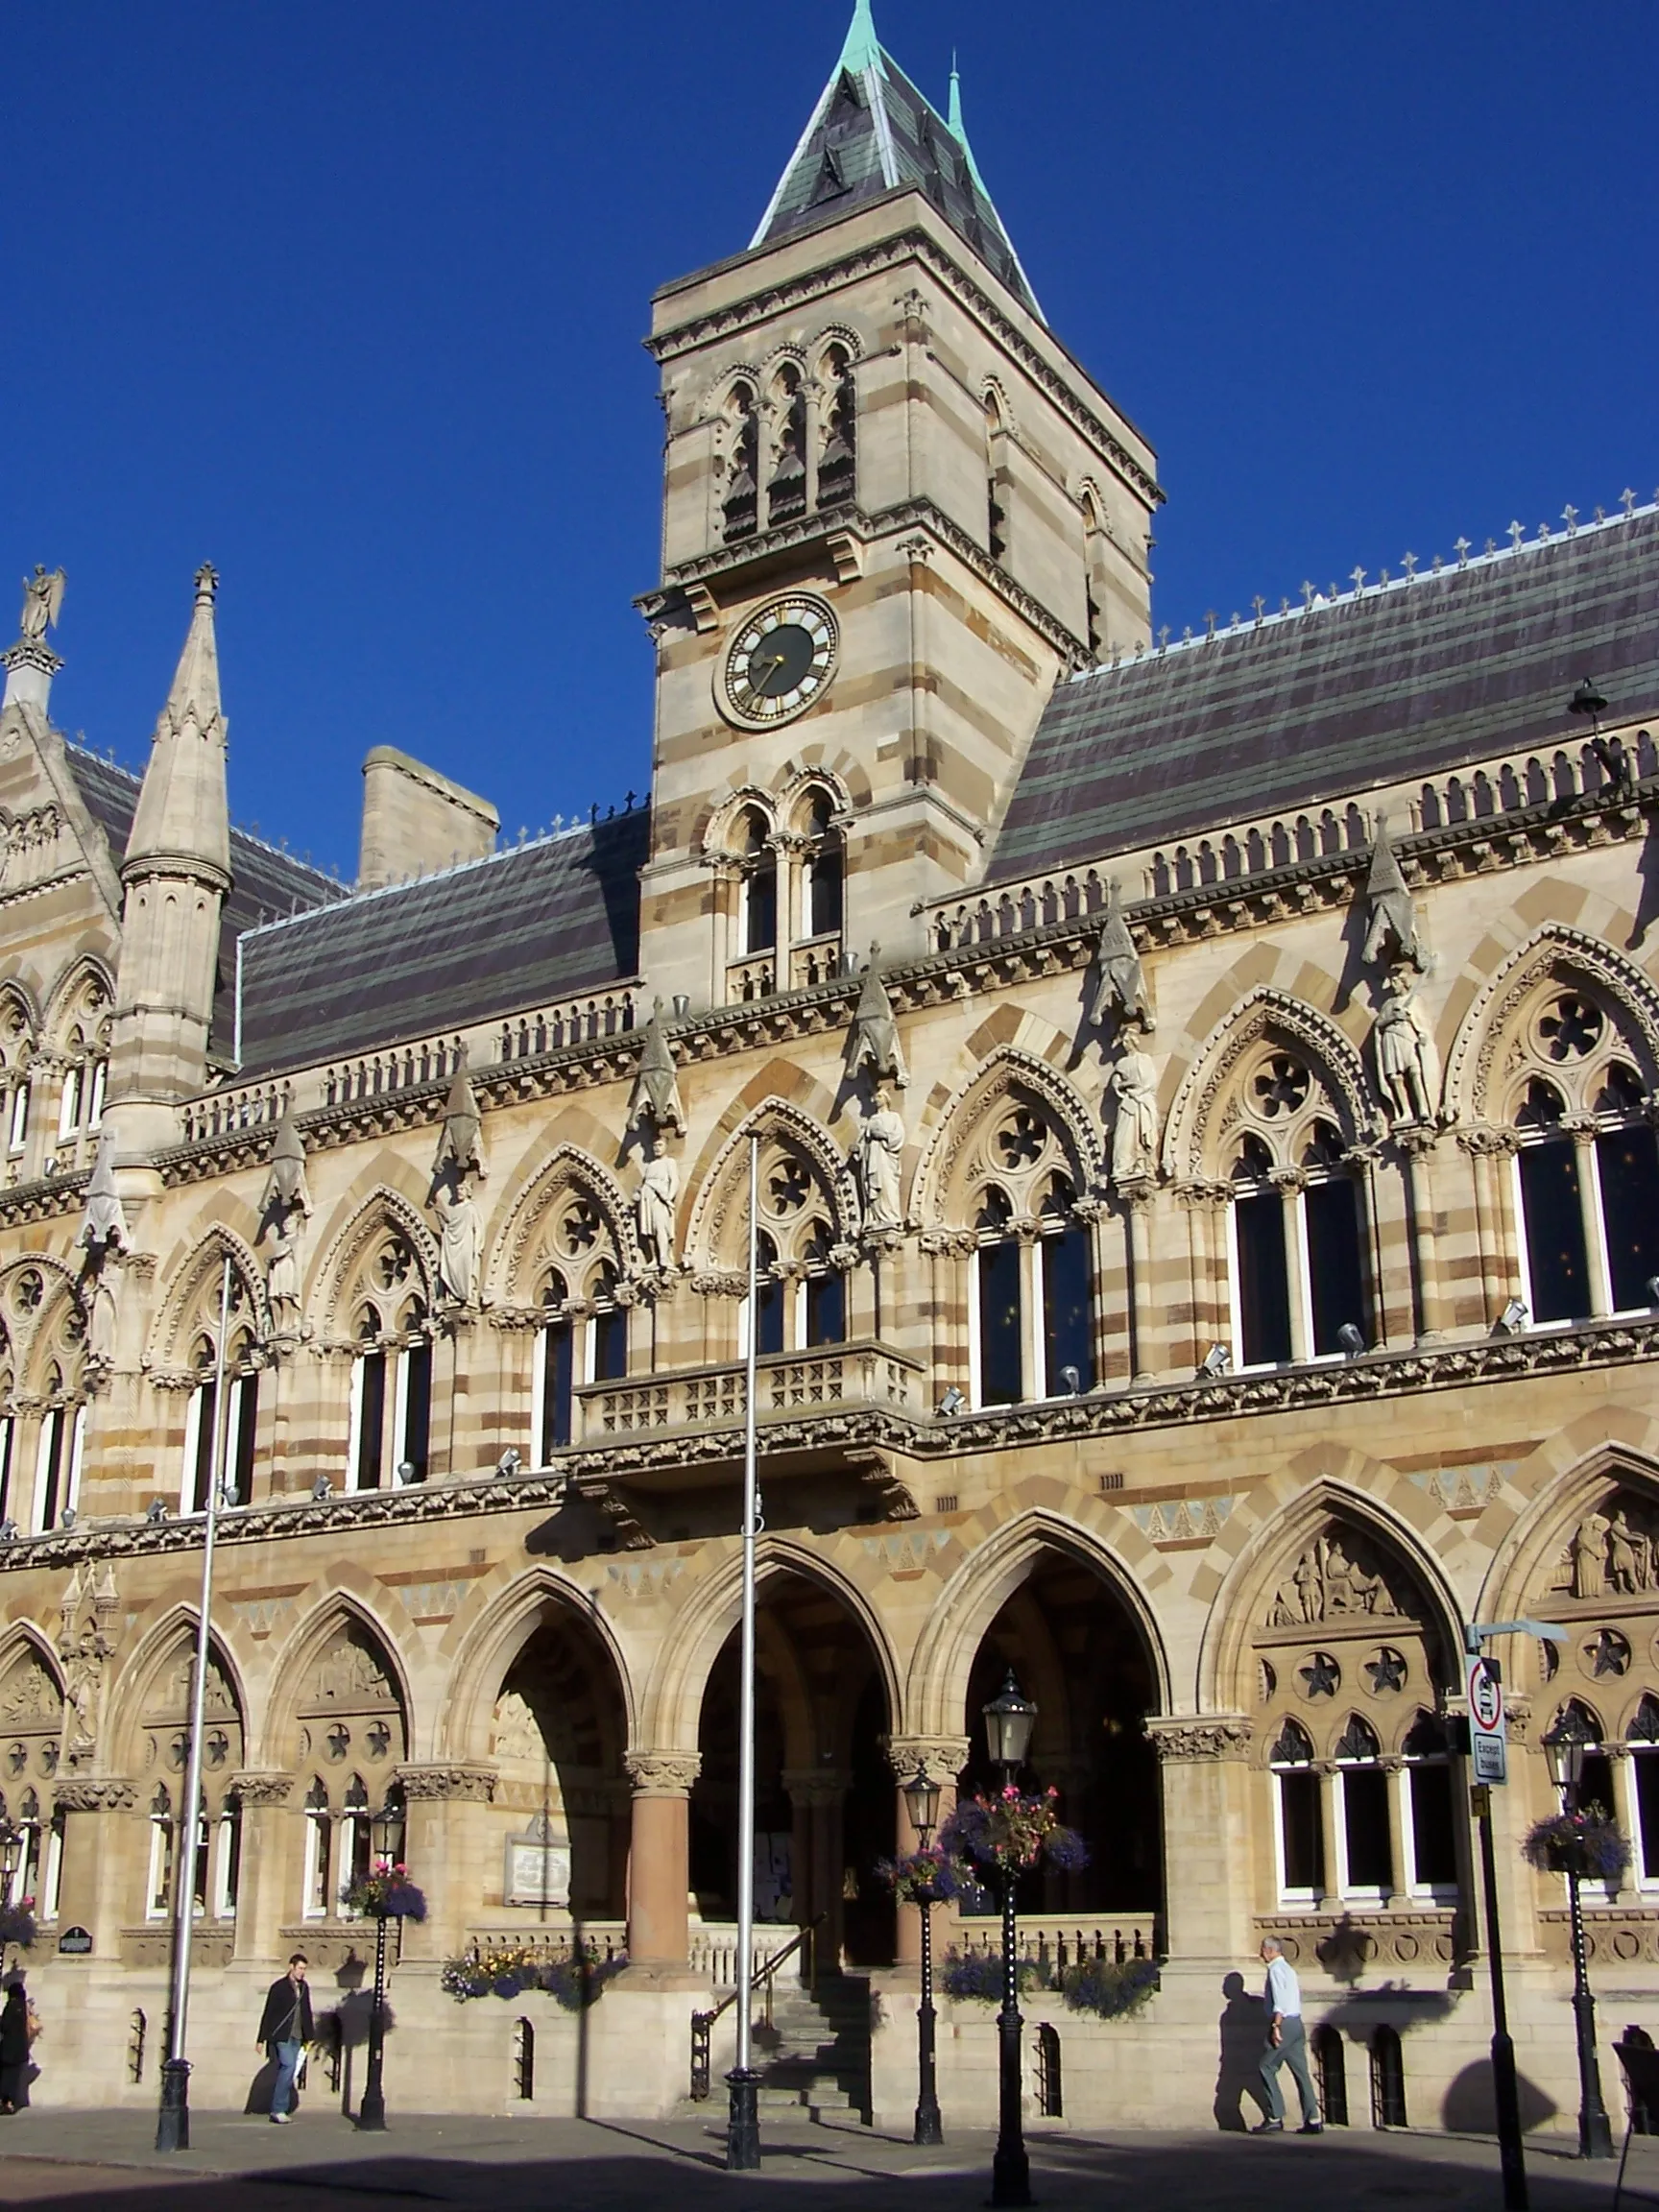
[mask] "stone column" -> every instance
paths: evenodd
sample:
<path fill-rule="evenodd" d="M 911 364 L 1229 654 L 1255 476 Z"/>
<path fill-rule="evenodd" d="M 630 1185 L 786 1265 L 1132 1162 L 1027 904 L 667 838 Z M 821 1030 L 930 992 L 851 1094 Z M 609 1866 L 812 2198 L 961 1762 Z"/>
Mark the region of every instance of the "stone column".
<path fill-rule="evenodd" d="M 1338 1771 L 1334 1761 L 1317 1762 L 1323 1861 L 1323 1879 L 1319 1902 L 1322 1909 L 1339 1907 L 1343 1886 L 1341 1880 L 1345 1856 L 1340 1829 L 1341 1810 L 1338 1800 Z"/>
<path fill-rule="evenodd" d="M 1311 1303 L 1302 1227 L 1302 1198 L 1309 1179 L 1300 1168 L 1276 1169 L 1269 1181 L 1281 1197 L 1285 1246 L 1291 1358 L 1299 1364 L 1313 1357 L 1314 1347 L 1310 1337 Z"/>
<path fill-rule="evenodd" d="M 1438 1223 L 1431 1165 L 1437 1133 L 1430 1124 L 1409 1124 L 1396 1131 L 1406 1178 L 1417 1308 L 1416 1320 L 1418 1341 L 1435 1341 L 1446 1334 L 1447 1323 L 1436 1245 Z"/>
<path fill-rule="evenodd" d="M 903 1787 L 921 1767 L 941 1791 L 931 1841 L 937 1842 L 939 1830 L 955 1808 L 957 1778 L 968 1760 L 970 1745 L 967 1737 L 929 1737 L 897 1736 L 889 1740 L 888 1756 L 897 1785 L 896 1854 L 902 1858 L 918 1848 L 919 1840 L 911 1825 Z M 921 1944 L 921 1911 L 914 1904 L 902 1904 L 898 1908 L 896 1961 L 901 1968 L 919 1971 Z M 935 1906 L 936 1916 L 944 1910 Z"/>
<path fill-rule="evenodd" d="M 1594 1155 L 1597 1127 L 1594 1118 L 1573 1116 L 1565 1124 L 1575 1139 L 1575 1161 L 1579 1208 L 1586 1256 L 1592 1315 L 1600 1318 L 1614 1310 L 1610 1274 L 1598 1197 L 1597 1165 Z"/>
<path fill-rule="evenodd" d="M 1128 1236 L 1129 1256 L 1131 1332 L 1131 1379 L 1136 1382 L 1148 1380 L 1155 1370 L 1152 1275 L 1151 1209 L 1156 1188 L 1149 1175 L 1120 1185 Z"/>
<path fill-rule="evenodd" d="M 55 1782 L 52 1806 L 65 1815 L 58 1927 L 83 1926 L 92 1934 L 94 1960 L 113 1960 L 119 1953 L 119 1930 L 123 1922 L 120 1887 L 124 1870 L 117 1821 L 110 1815 L 132 1812 L 137 1802 L 137 1786 L 132 1781 L 115 1777 L 86 1778 L 68 1776 Z"/>
<path fill-rule="evenodd" d="M 286 1773 L 250 1770 L 233 1774 L 228 1788 L 241 1806 L 241 1858 L 232 1956 L 237 1960 L 275 1960 L 280 1956 L 280 1932 L 284 1922 L 300 1918 L 303 1902 L 300 1894 L 302 1825 L 287 1808 L 294 1782 Z"/>
<path fill-rule="evenodd" d="M 696 1751 L 643 1749 L 627 1752 L 623 1761 L 632 1788 L 632 1825 L 628 1886 L 628 1943 L 631 1976 L 639 1980 L 688 1975 L 688 1795 L 702 1766 Z"/>
<path fill-rule="evenodd" d="M 485 1812 L 493 1799 L 496 1777 L 491 1767 L 458 1764 L 404 1765 L 396 1769 L 407 1806 L 404 1853 L 412 1880 L 427 1899 L 427 1919 L 404 1924 L 398 1959 L 439 1960 L 462 1949 L 468 1921 L 480 1910 L 485 1890 L 500 1879 L 499 1863 L 490 1858 L 494 1824 Z"/>
<path fill-rule="evenodd" d="M 1613 1785 L 1614 1804 L 1612 1810 L 1619 1824 L 1633 1846 L 1631 1859 L 1620 1878 L 1618 1895 L 1620 1903 L 1634 1907 L 1640 1900 L 1637 1868 L 1636 1846 L 1640 1832 L 1640 1817 L 1635 1763 L 1628 1743 L 1615 1743 L 1603 1747 L 1610 1764 Z"/>
<path fill-rule="evenodd" d="M 1408 1897 L 1410 1870 L 1407 1862 L 1405 1794 L 1409 1783 L 1404 1758 L 1389 1755 L 1381 1762 L 1386 1776 L 1391 1881 L 1386 1902 L 1403 1901 Z"/>
<path fill-rule="evenodd" d="M 1468 1157 L 1474 1186 L 1484 1307 L 1488 1318 L 1494 1318 L 1511 1296 L 1521 1295 L 1516 1257 L 1507 1229 L 1507 1209 L 1504 1193 L 1504 1164 L 1516 1149 L 1515 1132 L 1486 1123 L 1474 1123 L 1457 1128 L 1456 1142 Z"/>
<path fill-rule="evenodd" d="M 1159 1758 L 1165 1869 L 1165 1948 L 1172 1961 L 1236 1963 L 1253 1951 L 1248 1755 L 1253 1723 L 1240 1714 L 1175 1718 L 1149 1717 L 1144 1724 Z"/>

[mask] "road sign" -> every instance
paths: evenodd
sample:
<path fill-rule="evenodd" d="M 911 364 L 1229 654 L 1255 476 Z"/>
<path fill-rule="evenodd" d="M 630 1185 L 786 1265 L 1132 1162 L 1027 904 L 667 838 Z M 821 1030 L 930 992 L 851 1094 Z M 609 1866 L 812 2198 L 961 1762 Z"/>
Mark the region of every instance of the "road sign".
<path fill-rule="evenodd" d="M 1506 1724 L 1501 1677 L 1495 1666 L 1477 1655 L 1469 1661 L 1467 1680 L 1473 1770 L 1477 1783 L 1501 1784 L 1506 1783 Z"/>

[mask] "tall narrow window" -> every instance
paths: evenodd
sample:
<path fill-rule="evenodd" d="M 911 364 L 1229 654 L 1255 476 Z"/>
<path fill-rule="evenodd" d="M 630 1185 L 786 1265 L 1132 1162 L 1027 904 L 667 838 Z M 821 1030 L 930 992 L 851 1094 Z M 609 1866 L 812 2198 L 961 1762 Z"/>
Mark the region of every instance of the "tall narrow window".
<path fill-rule="evenodd" d="M 1386 1775 L 1381 1764 L 1381 1746 L 1375 1732 L 1361 1717 L 1353 1715 L 1335 1745 L 1345 1878 L 1341 1887 L 1346 1897 L 1378 1901 L 1392 1893 L 1394 1886 Z"/>
<path fill-rule="evenodd" d="M 372 1835 L 368 1792 L 362 1777 L 354 1774 L 347 1789 L 339 1830 L 336 1903 L 343 1911 L 345 1898 L 349 1889 L 368 1877 L 372 1864 Z"/>
<path fill-rule="evenodd" d="M 1640 1885 L 1646 1888 L 1659 1888 L 1659 1701 L 1650 1694 L 1644 1696 L 1626 1735 L 1630 1749 L 1636 1814 L 1637 1874 Z"/>
<path fill-rule="evenodd" d="M 214 1914 L 221 1919 L 235 1919 L 240 1881 L 242 1829 L 241 1805 L 238 1797 L 232 1795 L 224 1802 L 217 1824 L 216 1876 L 214 1894 Z"/>
<path fill-rule="evenodd" d="M 1044 1328 L 1045 1394 L 1051 1397 L 1091 1390 L 1094 1382 L 1092 1243 L 1088 1227 L 1070 1215 L 1075 1199 L 1068 1179 L 1055 1175 L 1042 1206 L 1046 1232 L 1039 1242 Z M 1056 1233 L 1047 1230 L 1052 1221 L 1063 1224 Z"/>
<path fill-rule="evenodd" d="M 1314 1770 L 1312 1742 L 1297 1722 L 1286 1719 L 1270 1754 L 1278 1803 L 1278 1837 L 1282 1900 L 1287 1903 L 1315 1903 L 1324 1895 L 1326 1887 L 1318 1778 Z"/>
<path fill-rule="evenodd" d="M 1407 1829 L 1410 1859 L 1409 1885 L 1414 1894 L 1435 1896 L 1455 1891 L 1458 1883 L 1455 1810 L 1448 1738 L 1443 1724 L 1431 1714 L 1421 1713 L 1405 1739 Z"/>
<path fill-rule="evenodd" d="M 15 1082 L 12 1092 L 9 1133 L 9 1146 L 12 1153 L 16 1154 L 24 1150 L 27 1140 L 30 1115 L 31 1082 L 26 1075 Z"/>
<path fill-rule="evenodd" d="M 1543 1078 L 1533 1078 L 1517 1120 L 1524 1139 L 1516 1162 L 1526 1239 L 1531 1313 L 1541 1323 L 1588 1316 L 1592 1307 L 1575 1139 L 1560 1129 L 1566 1108 L 1558 1091 Z"/>
<path fill-rule="evenodd" d="M 1020 1244 L 1010 1232 L 1012 1210 L 1004 1193 L 994 1186 L 985 1194 L 976 1224 L 980 1240 L 974 1262 L 977 1299 L 978 1400 L 982 1405 L 1015 1404 L 1022 1397 L 1023 1337 L 1023 1301 Z"/>
<path fill-rule="evenodd" d="M 1310 1179 L 1299 1196 L 1305 1229 L 1312 1353 L 1316 1356 L 1336 1356 L 1345 1350 L 1339 1332 L 1347 1325 L 1358 1331 L 1362 1341 L 1370 1340 L 1371 1313 L 1362 1254 L 1361 1211 L 1358 1186 L 1344 1166 L 1342 1142 L 1334 1125 L 1317 1121 L 1300 1165 Z"/>
<path fill-rule="evenodd" d="M 1271 1155 L 1261 1139 L 1247 1137 L 1232 1174 L 1238 1193 L 1231 1212 L 1237 1255 L 1237 1295 L 1239 1365 L 1249 1367 L 1289 1361 L 1292 1350 L 1284 1199 L 1266 1180 L 1272 1166 Z"/>
<path fill-rule="evenodd" d="M 723 536 L 730 542 L 755 534 L 757 519 L 758 425 L 755 390 L 746 381 L 735 384 L 726 405 L 726 485 L 722 501 Z"/>
<path fill-rule="evenodd" d="M 150 1845 L 146 1916 L 153 1919 L 166 1918 L 170 1905 L 174 1842 L 174 1822 L 169 1791 L 164 1784 L 158 1786 L 151 1801 L 150 1814 Z"/>
<path fill-rule="evenodd" d="M 430 1338 L 422 1334 L 404 1344 L 398 1362 L 397 1431 L 394 1440 L 394 1460 L 399 1483 L 425 1481 L 429 1471 L 432 1351 Z M 423 1309 L 418 1322 L 406 1317 L 405 1328 L 423 1324 Z"/>
<path fill-rule="evenodd" d="M 800 1287 L 802 1307 L 800 1341 L 809 1349 L 841 1343 L 845 1336 L 845 1276 L 833 1265 L 831 1251 L 833 1239 L 828 1224 L 820 1220 L 811 1223 L 802 1242 L 808 1272 Z"/>
<path fill-rule="evenodd" d="M 756 1281 L 755 1350 L 758 1357 L 784 1351 L 784 1286 L 776 1272 L 778 1258 L 777 1242 L 767 1231 L 759 1231 L 756 1239 Z M 745 1297 L 740 1336 L 746 1354 L 750 1319 Z"/>
<path fill-rule="evenodd" d="M 60 1144 L 68 1142 L 81 1127 L 84 1071 L 81 1064 L 72 1064 L 65 1071 L 60 1102 L 58 1140 Z"/>
<path fill-rule="evenodd" d="M 44 1922 L 55 1922 L 60 1916 L 63 1852 L 66 1823 L 63 1809 L 54 1811 L 44 1832 L 44 1859 L 40 1886 L 37 1895 L 37 1917 Z"/>
<path fill-rule="evenodd" d="M 828 349 L 820 372 L 822 423 L 824 439 L 818 465 L 817 498 L 820 511 L 843 506 L 854 499 L 855 488 L 855 430 L 854 391 L 851 357 L 845 348 L 836 344 Z"/>
<path fill-rule="evenodd" d="M 832 827 L 831 804 L 825 794 L 814 796 L 808 827 L 810 844 L 806 867 L 806 933 L 812 937 L 838 933 L 843 926 L 843 891 L 844 849 L 841 833 Z"/>
<path fill-rule="evenodd" d="M 357 1336 L 364 1348 L 352 1366 L 349 1428 L 349 1488 L 359 1491 L 377 1488 L 381 1485 L 386 1421 L 387 1354 L 383 1344 L 381 1317 L 374 1308 L 367 1307 L 358 1320 Z"/>
<path fill-rule="evenodd" d="M 309 1919 L 328 1917 L 331 1900 L 330 1888 L 332 1822 L 326 1789 L 320 1777 L 314 1777 L 304 1799 L 305 1822 L 305 1845 L 302 1914 Z"/>
<path fill-rule="evenodd" d="M 65 1478 L 68 1472 L 69 1409 L 60 1405 L 51 1407 L 42 1418 L 36 1466 L 35 1526 L 36 1532 L 46 1532 L 56 1527 L 64 1502 Z"/>
<path fill-rule="evenodd" d="M 994 393 L 987 393 L 984 402 L 987 444 L 987 549 L 993 561 L 1000 563 L 1007 552 L 1007 517 L 1004 483 L 1006 434 L 1000 408 Z"/>
<path fill-rule="evenodd" d="M 251 1368 L 237 1376 L 231 1385 L 230 1431 L 228 1441 L 226 1483 L 228 1503 L 246 1504 L 252 1501 L 258 1407 L 258 1372 Z"/>
<path fill-rule="evenodd" d="M 1659 1305 L 1651 1285 L 1659 1274 L 1659 1138 L 1647 1118 L 1643 1086 L 1631 1070 L 1617 1063 L 1609 1067 L 1592 1103 L 1600 1126 L 1593 1150 L 1613 1310 L 1624 1312 Z"/>
<path fill-rule="evenodd" d="M 539 1335 L 533 1414 L 540 1464 L 543 1465 L 571 1441 L 574 1367 L 573 1325 L 566 1310 L 569 1291 L 563 1272 L 552 1270 L 542 1287 L 542 1306 L 547 1317 Z"/>
<path fill-rule="evenodd" d="M 746 811 L 740 826 L 741 850 L 744 855 L 741 881 L 741 944 L 745 956 L 774 950 L 777 938 L 777 857 L 770 842 L 770 826 L 757 811 Z"/>
<path fill-rule="evenodd" d="M 0 1416 L 0 1522 L 13 1518 L 12 1479 L 15 1434 L 15 1418 L 9 1413 Z M 0 1383 L 0 1395 L 9 1403 L 12 1393 L 12 1381 L 8 1375 Z"/>
<path fill-rule="evenodd" d="M 800 370 L 787 363 L 779 374 L 772 392 L 772 413 L 776 444 L 773 471 L 767 484 L 767 518 L 769 528 L 800 517 L 806 506 L 805 445 L 806 413 Z"/>
<path fill-rule="evenodd" d="M 628 1309 L 617 1300 L 617 1278 L 608 1263 L 600 1268 L 594 1286 L 595 1305 L 591 1323 L 592 1373 L 593 1381 L 621 1381 L 628 1373 Z"/>

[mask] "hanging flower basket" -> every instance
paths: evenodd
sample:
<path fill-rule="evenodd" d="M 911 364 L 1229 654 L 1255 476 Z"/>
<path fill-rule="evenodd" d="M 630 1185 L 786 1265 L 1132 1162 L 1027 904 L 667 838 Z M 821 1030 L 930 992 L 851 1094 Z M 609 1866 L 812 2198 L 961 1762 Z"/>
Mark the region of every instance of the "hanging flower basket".
<path fill-rule="evenodd" d="M 565 1957 L 552 1960 L 522 1945 L 505 1945 L 485 1950 L 476 1948 L 445 1961 L 440 1973 L 440 1987 L 459 2003 L 493 1995 L 506 2002 L 534 1991 L 548 1994 L 565 2009 L 577 2012 L 596 2003 L 606 1984 L 627 1965 L 626 1954 L 602 1957 L 589 1945 L 581 1945 Z"/>
<path fill-rule="evenodd" d="M 30 1948 L 36 1941 L 37 1931 L 34 1911 L 35 1900 L 31 1896 L 14 1905 L 0 1905 L 0 1947 L 13 1945 L 23 1948 Z"/>
<path fill-rule="evenodd" d="M 409 1880 L 405 1864 L 381 1861 L 372 1872 L 348 1889 L 344 1902 L 350 1912 L 380 1920 L 396 1918 L 422 1921 L 426 1914 L 426 1902 L 421 1890 Z"/>
<path fill-rule="evenodd" d="M 1596 1805 L 1577 1813 L 1561 1813 L 1536 1822 L 1522 1841 L 1523 1858 L 1541 1871 L 1576 1877 L 1580 1880 L 1616 1880 L 1631 1863 L 1631 1845 L 1616 1822 Z"/>
<path fill-rule="evenodd" d="M 977 1887 L 960 1863 L 938 1845 L 928 1845 L 901 1858 L 882 1860 L 877 1863 L 876 1874 L 900 1903 L 936 1904 L 977 1893 Z"/>
<path fill-rule="evenodd" d="M 1016 1874 L 1043 1865 L 1063 1871 L 1074 1871 L 1088 1864 L 1089 1851 L 1082 1838 L 1058 1820 L 1056 1790 L 1027 1796 L 1011 1784 L 999 1791 L 960 1800 L 940 1830 L 939 1847 L 946 1855 L 998 1875 Z"/>

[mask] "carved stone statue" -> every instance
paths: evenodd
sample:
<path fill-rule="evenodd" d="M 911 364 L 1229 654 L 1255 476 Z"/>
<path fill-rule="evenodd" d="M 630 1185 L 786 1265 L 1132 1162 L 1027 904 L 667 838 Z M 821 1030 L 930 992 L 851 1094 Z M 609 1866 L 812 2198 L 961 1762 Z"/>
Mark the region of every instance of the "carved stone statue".
<path fill-rule="evenodd" d="M 1301 1556 L 1289 1579 L 1278 1589 L 1269 1609 L 1268 1626 L 1285 1627 L 1314 1624 L 1346 1615 L 1395 1616 L 1402 1611 L 1381 1573 L 1369 1570 L 1350 1555 L 1340 1538 L 1329 1535 L 1321 1537 Z"/>
<path fill-rule="evenodd" d="M 263 1212 L 297 1210 L 308 1219 L 313 1210 L 305 1174 L 305 1150 L 303 1139 L 293 1118 L 292 1094 L 285 1099 L 274 1144 L 267 1182 L 260 1201 Z"/>
<path fill-rule="evenodd" d="M 1361 956 L 1368 963 L 1381 960 L 1386 965 L 1406 963 L 1421 972 L 1429 965 L 1418 928 L 1416 911 L 1386 831 L 1385 819 L 1379 819 L 1365 890 L 1368 906 L 1368 926 Z"/>
<path fill-rule="evenodd" d="M 1150 1056 L 1136 1048 L 1123 1048 L 1113 1070 L 1108 1085 L 1118 1103 L 1112 1137 L 1111 1171 L 1114 1183 L 1120 1184 L 1155 1173 L 1159 1132 L 1156 1094 L 1156 1071 Z"/>
<path fill-rule="evenodd" d="M 647 1139 L 647 1152 L 636 1203 L 637 1231 L 640 1247 L 648 1264 L 659 1269 L 668 1269 L 675 1264 L 675 1209 L 679 1191 L 679 1174 L 673 1162 L 665 1153 L 660 1138 Z"/>
<path fill-rule="evenodd" d="M 488 1174 L 482 1144 L 480 1113 L 467 1071 L 464 1050 L 449 1088 L 434 1166 L 435 1177 L 447 1167 L 477 1174 L 483 1180 Z"/>
<path fill-rule="evenodd" d="M 685 1123 L 678 1088 L 673 1050 L 662 1024 L 662 1001 L 658 998 L 646 1030 L 630 1106 L 630 1118 L 637 1122 L 649 1121 L 657 1130 L 683 1134 Z"/>
<path fill-rule="evenodd" d="M 267 1300 L 276 1334 L 296 1334 L 300 1329 L 301 1299 L 299 1249 L 298 1208 L 285 1208 L 268 1213 L 261 1234 L 268 1234 L 272 1249 L 267 1262 Z"/>
<path fill-rule="evenodd" d="M 1608 1579 L 1614 1592 L 1624 1595 L 1634 1595 L 1649 1590 L 1653 1580 L 1651 1540 L 1632 1527 L 1624 1510 L 1622 1506 L 1612 1515 L 1607 1537 Z"/>
<path fill-rule="evenodd" d="M 86 1194 L 86 1203 L 76 1244 L 89 1253 L 101 1255 L 110 1249 L 126 1249 L 130 1240 L 114 1172 L 113 1159 L 114 1134 L 107 1127 L 101 1134 Z"/>
<path fill-rule="evenodd" d="M 905 1138 L 904 1122 L 893 1106 L 886 1085 L 877 1084 L 872 1111 L 864 1118 L 852 1152 L 852 1165 L 860 1202 L 863 1228 L 867 1231 L 897 1230 L 902 1226 L 901 1200 L 901 1168 Z"/>
<path fill-rule="evenodd" d="M 1108 902 L 1094 950 L 1094 987 L 1089 1010 L 1090 1023 L 1099 1026 L 1109 1016 L 1125 1024 L 1133 1021 L 1147 1034 L 1155 1027 L 1146 994 L 1144 976 L 1138 950 L 1122 911 L 1118 878 L 1112 878 L 1108 886 Z"/>
<path fill-rule="evenodd" d="M 82 1298 L 87 1319 L 87 1359 L 93 1367 L 108 1367 L 114 1360 L 118 1316 L 118 1293 L 121 1277 L 118 1263 L 89 1255 L 82 1282 Z"/>
<path fill-rule="evenodd" d="M 468 1306 L 477 1303 L 482 1230 L 479 1212 L 464 1175 L 454 1173 L 439 1181 L 431 1200 L 440 1221 L 439 1273 L 444 1286 L 456 1300 Z"/>
<path fill-rule="evenodd" d="M 872 944 L 870 961 L 863 972 L 861 990 L 846 1049 L 846 1069 L 852 1078 L 867 1069 L 878 1083 L 892 1082 L 902 1088 L 909 1082 L 892 1007 L 877 966 L 880 946 Z"/>
<path fill-rule="evenodd" d="M 30 642 L 43 641 L 48 628 L 57 626 L 66 581 L 64 573 L 60 568 L 49 574 L 37 564 L 33 576 L 23 579 L 23 604 L 20 618 L 20 639 Z"/>
<path fill-rule="evenodd" d="M 1396 1122 L 1431 1122 L 1435 1117 L 1435 1100 L 1439 1087 L 1438 1061 L 1428 1022 L 1414 1001 L 1416 983 L 1402 971 L 1389 975 L 1373 1032 L 1379 1085 Z"/>
<path fill-rule="evenodd" d="M 1572 1595 L 1579 1599 L 1600 1599 L 1605 1593 L 1606 1543 L 1611 1524 L 1602 1514 L 1593 1511 L 1577 1527 L 1571 1541 Z"/>

